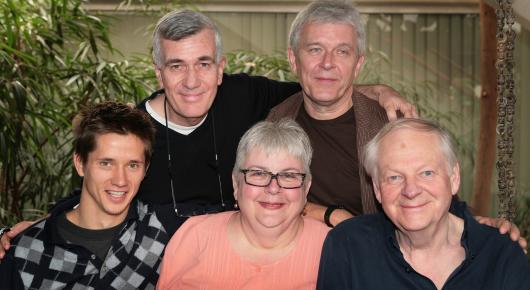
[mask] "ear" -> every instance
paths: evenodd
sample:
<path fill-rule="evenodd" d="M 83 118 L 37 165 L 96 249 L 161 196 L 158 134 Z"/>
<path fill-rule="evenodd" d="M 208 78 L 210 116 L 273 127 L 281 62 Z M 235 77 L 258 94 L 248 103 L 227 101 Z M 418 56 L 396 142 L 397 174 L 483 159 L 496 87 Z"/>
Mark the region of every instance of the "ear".
<path fill-rule="evenodd" d="M 357 79 L 359 75 L 365 60 L 365 56 L 363 55 L 361 55 L 357 60 L 357 62 L 355 66 L 354 77 L 354 79 Z"/>
<path fill-rule="evenodd" d="M 74 153 L 73 158 L 73 160 L 74 166 L 77 172 L 80 177 L 84 177 L 84 165 L 79 155 Z"/>
<path fill-rule="evenodd" d="M 455 166 L 454 166 L 452 170 L 452 174 L 450 177 L 451 187 L 451 191 L 452 195 L 456 195 L 459 189 L 460 181 L 460 169 L 458 161 Z"/>
<path fill-rule="evenodd" d="M 237 179 L 237 177 L 233 172 L 232 175 L 232 179 L 233 187 L 234 191 L 233 192 L 234 198 L 237 202 L 238 198 L 239 188 L 239 183 Z"/>
<path fill-rule="evenodd" d="M 163 80 L 162 77 L 162 73 L 161 69 L 157 67 L 157 65 L 153 63 L 153 67 L 160 87 L 163 88 L 164 88 Z"/>
<path fill-rule="evenodd" d="M 381 194 L 379 186 L 377 182 L 372 179 L 372 183 L 376 199 L 377 199 L 380 204 L 381 204 Z"/>
<path fill-rule="evenodd" d="M 223 56 L 219 62 L 217 66 L 218 72 L 217 70 L 218 78 L 217 85 L 221 85 L 223 78 L 224 66 L 225 68 L 226 62 L 226 58 Z"/>
<path fill-rule="evenodd" d="M 288 58 L 291 69 L 291 71 L 295 74 L 297 74 L 296 60 L 295 53 L 291 47 L 289 47 L 288 50 Z"/>

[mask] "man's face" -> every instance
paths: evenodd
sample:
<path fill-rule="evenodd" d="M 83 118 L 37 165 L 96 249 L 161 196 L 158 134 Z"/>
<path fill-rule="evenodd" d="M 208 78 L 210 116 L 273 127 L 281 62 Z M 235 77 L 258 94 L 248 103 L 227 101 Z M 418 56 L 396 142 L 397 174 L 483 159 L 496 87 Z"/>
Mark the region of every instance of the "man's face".
<path fill-rule="evenodd" d="M 411 232 L 433 229 L 447 217 L 452 197 L 457 191 L 460 183 L 459 166 L 454 166 L 450 175 L 448 166 L 440 147 L 439 137 L 432 133 L 427 133 L 412 129 L 404 128 L 391 133 L 384 138 L 379 147 L 377 167 L 379 171 L 378 180 L 374 180 L 374 186 L 377 198 L 382 205 L 384 211 L 400 231 Z"/>
<path fill-rule="evenodd" d="M 146 169 L 144 150 L 145 146 L 142 140 L 133 134 L 122 135 L 113 133 L 96 136 L 96 147 L 94 151 L 89 153 L 84 165 L 78 155 L 74 155 L 74 164 L 79 175 L 84 177 L 81 196 L 80 209 L 85 210 L 96 220 L 109 225 L 117 225 L 125 219 L 131 201 L 136 194 L 140 184 L 144 177 Z"/>
<path fill-rule="evenodd" d="M 220 60 L 218 64 L 215 61 L 216 54 L 214 32 L 210 29 L 204 29 L 196 34 L 177 41 L 161 39 L 161 50 L 163 58 L 163 63 L 161 68 L 155 67 L 156 74 L 160 85 L 165 89 L 165 93 L 169 102 L 168 115 L 171 121 L 180 125 L 189 126 L 199 123 L 204 117 L 212 105 L 217 91 L 217 86 L 221 84 L 225 60 Z"/>
<path fill-rule="evenodd" d="M 354 81 L 357 77 L 364 61 L 364 56 L 358 56 L 357 50 L 357 37 L 354 29 L 350 24 L 315 22 L 304 25 L 301 31 L 297 51 L 287 50 L 292 70 L 298 75 L 306 100 L 320 107 L 351 106 L 351 97 Z"/>

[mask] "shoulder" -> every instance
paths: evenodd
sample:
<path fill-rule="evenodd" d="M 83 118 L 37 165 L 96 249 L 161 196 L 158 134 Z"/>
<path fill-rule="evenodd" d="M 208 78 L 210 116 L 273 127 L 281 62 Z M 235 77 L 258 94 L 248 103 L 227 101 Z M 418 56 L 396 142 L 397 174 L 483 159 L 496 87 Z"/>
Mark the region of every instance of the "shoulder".
<path fill-rule="evenodd" d="M 377 239 L 383 236 L 385 219 L 384 214 L 380 213 L 369 214 L 351 218 L 342 222 L 329 232 L 329 236 L 335 239 L 348 241 L 349 242 L 360 242 L 365 243 L 367 239 Z"/>
<path fill-rule="evenodd" d="M 466 214 L 465 221 L 467 223 L 466 228 L 466 234 L 472 250 L 478 254 L 480 252 L 485 252 L 484 254 L 497 252 L 502 255 L 517 255 L 519 254 L 524 255 L 523 251 L 518 244 L 510 239 L 509 235 L 505 234 L 500 234 L 497 228 L 486 225 L 480 224 L 469 214 Z"/>
<path fill-rule="evenodd" d="M 167 225 L 163 223 L 164 219 L 159 215 L 164 214 L 170 214 L 170 212 L 165 213 L 157 210 L 155 206 L 150 204 L 146 204 L 140 201 L 137 201 L 130 205 L 137 211 L 138 219 L 139 227 L 133 228 L 137 231 L 140 231 L 140 233 L 144 233 L 142 229 L 145 229 L 145 235 L 156 235 L 158 240 L 167 242 L 175 230 L 168 229 Z"/>
<path fill-rule="evenodd" d="M 361 113 L 368 116 L 376 117 L 377 116 L 385 121 L 389 121 L 386 116 L 386 112 L 383 107 L 381 107 L 379 103 L 374 100 L 369 98 L 360 92 L 354 91 L 352 98 L 354 105 L 354 109 L 357 113 Z"/>
<path fill-rule="evenodd" d="M 310 217 L 303 217 L 304 223 L 304 230 L 308 236 L 315 238 L 320 239 L 323 241 L 326 236 L 330 230 L 330 228 L 322 222 Z"/>
<path fill-rule="evenodd" d="M 12 245 L 10 249 L 7 254 L 15 258 L 18 258 L 24 260 L 28 259 L 31 254 L 35 255 L 44 252 L 46 244 L 50 243 L 51 231 L 49 217 L 32 225 L 25 230 L 19 234 L 13 239 L 11 243 Z"/>
<path fill-rule="evenodd" d="M 147 101 L 149 101 L 153 99 L 162 94 L 163 94 L 164 90 L 162 89 L 155 91 L 148 97 L 139 102 L 136 107 L 141 110 L 146 111 L 146 105 Z"/>
<path fill-rule="evenodd" d="M 215 240 L 219 240 L 226 232 L 227 223 L 234 212 L 230 211 L 231 212 L 225 212 L 214 214 L 203 215 L 191 217 L 178 229 L 170 240 L 167 247 L 166 252 L 172 253 L 176 251 L 182 251 L 182 249 L 187 249 L 191 251 L 193 249 L 203 249 L 209 245 L 215 245 Z"/>
<path fill-rule="evenodd" d="M 21 240 L 36 239 L 41 239 L 47 231 L 51 230 L 50 229 L 50 221 L 49 217 L 35 223 L 16 236 L 12 241 L 12 244 L 16 244 L 20 243 Z"/>
<path fill-rule="evenodd" d="M 181 239 L 188 239 L 194 237 L 200 237 L 200 239 L 208 239 L 212 237 L 225 230 L 229 219 L 235 213 L 233 211 L 219 213 L 196 216 L 191 217 L 185 221 L 175 234 L 172 239 L 180 240 Z"/>
<path fill-rule="evenodd" d="M 297 115 L 299 110 L 303 103 L 303 97 L 302 92 L 298 92 L 288 98 L 276 106 L 272 108 L 267 119 L 270 120 L 278 120 L 285 117 L 293 117 L 293 118 Z"/>
<path fill-rule="evenodd" d="M 223 212 L 219 213 L 202 215 L 190 217 L 182 226 L 181 229 L 186 230 L 205 231 L 215 230 L 226 225 L 231 216 L 236 212 L 233 211 L 229 211 L 227 212 Z"/>

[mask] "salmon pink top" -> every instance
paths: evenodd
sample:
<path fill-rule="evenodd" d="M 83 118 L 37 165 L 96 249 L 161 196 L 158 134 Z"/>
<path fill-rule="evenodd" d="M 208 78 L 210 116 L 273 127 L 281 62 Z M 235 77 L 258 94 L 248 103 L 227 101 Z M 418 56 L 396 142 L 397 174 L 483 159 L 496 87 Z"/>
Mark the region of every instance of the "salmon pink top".
<path fill-rule="evenodd" d="M 171 239 L 166 248 L 157 289 L 246 289 L 250 290 L 271 289 L 315 289 L 321 252 L 323 243 L 329 229 L 326 225 L 316 220 L 304 217 L 304 225 L 302 233 L 292 251 L 277 261 L 266 265 L 258 265 L 246 260 L 235 252 L 229 242 L 227 234 L 228 221 L 235 212 L 231 211 L 217 214 L 192 217 L 183 224 Z"/>

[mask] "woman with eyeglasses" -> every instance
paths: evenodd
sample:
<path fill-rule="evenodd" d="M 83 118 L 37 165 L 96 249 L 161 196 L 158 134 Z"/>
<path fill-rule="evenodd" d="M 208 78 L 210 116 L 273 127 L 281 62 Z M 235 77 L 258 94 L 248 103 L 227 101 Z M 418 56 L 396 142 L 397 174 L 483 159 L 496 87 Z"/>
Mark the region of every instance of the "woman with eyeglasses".
<path fill-rule="evenodd" d="M 281 120 L 277 122 L 260 122 L 247 131 L 239 143 L 235 165 L 232 176 L 235 196 L 239 206 L 239 211 L 235 211 L 192 217 L 177 231 L 166 248 L 157 289 L 315 289 L 322 245 L 329 228 L 321 222 L 301 216 L 311 182 L 310 165 L 312 151 L 308 137 L 301 127 L 292 120 Z"/>

